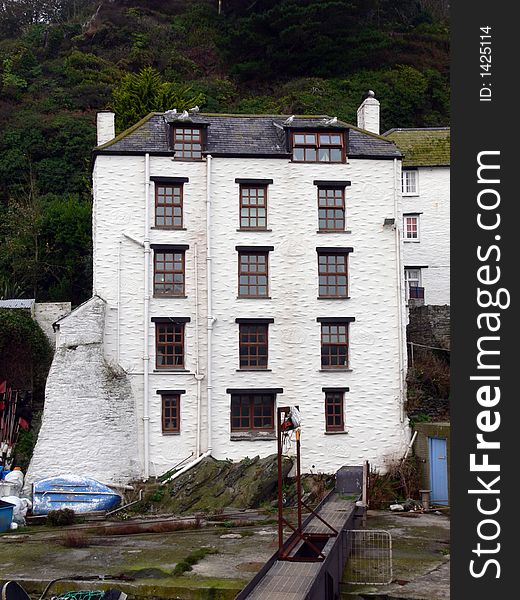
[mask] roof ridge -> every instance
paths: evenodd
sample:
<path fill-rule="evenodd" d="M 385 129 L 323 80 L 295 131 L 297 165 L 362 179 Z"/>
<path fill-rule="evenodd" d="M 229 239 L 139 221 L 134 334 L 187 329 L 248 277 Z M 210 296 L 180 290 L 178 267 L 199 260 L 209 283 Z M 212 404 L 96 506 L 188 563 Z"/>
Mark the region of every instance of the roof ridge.
<path fill-rule="evenodd" d="M 400 128 L 393 128 L 383 133 L 382 136 L 386 136 L 391 133 L 405 131 L 448 131 L 452 128 L 449 126 L 440 126 L 436 127 L 422 127 Z"/>

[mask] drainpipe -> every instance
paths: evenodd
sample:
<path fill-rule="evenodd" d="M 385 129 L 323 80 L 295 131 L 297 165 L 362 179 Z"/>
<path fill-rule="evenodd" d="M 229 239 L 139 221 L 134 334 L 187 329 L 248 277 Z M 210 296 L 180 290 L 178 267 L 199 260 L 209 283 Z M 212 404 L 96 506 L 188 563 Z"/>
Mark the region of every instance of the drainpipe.
<path fill-rule="evenodd" d="M 121 309 L 121 282 L 122 274 L 121 276 L 122 258 L 122 240 L 119 240 L 118 247 L 118 261 L 117 284 L 117 333 L 116 337 L 117 351 L 117 363 L 120 367 L 120 349 Z"/>
<path fill-rule="evenodd" d="M 211 456 L 212 450 L 212 335 L 214 319 L 212 315 L 212 266 L 211 241 L 211 155 L 207 155 L 206 160 L 206 173 L 207 177 L 206 200 L 206 252 L 207 274 L 207 371 L 206 375 L 207 383 L 207 450 L 193 461 L 175 473 L 167 480 L 161 483 L 163 485 L 177 478 L 198 464 L 207 457 Z M 199 387 L 204 376 L 196 373 L 197 383 Z M 197 430 L 197 444 L 200 444 L 200 434 Z M 198 302 L 198 292 L 196 287 L 196 306 Z M 196 410 L 200 418 L 199 405 Z M 195 255 L 199 254 L 196 249 Z M 198 370 L 198 361 L 196 369 Z"/>
<path fill-rule="evenodd" d="M 204 377 L 200 372 L 200 362 L 199 321 L 199 310 L 200 306 L 199 299 L 199 287 L 198 276 L 199 272 L 198 265 L 198 259 L 199 255 L 198 250 L 198 244 L 195 242 L 194 249 L 194 266 L 195 288 L 195 352 L 196 356 L 195 373 L 195 377 L 197 384 L 197 409 L 196 432 L 196 449 L 195 454 L 198 458 L 200 454 L 201 442 L 201 384 Z"/>
<path fill-rule="evenodd" d="M 149 351 L 149 335 L 150 283 L 150 244 L 149 221 L 150 171 L 150 155 L 146 152 L 145 157 L 145 215 L 144 238 L 144 301 L 143 324 L 144 337 L 143 338 L 143 434 L 144 456 L 144 480 L 148 480 L 150 473 L 149 467 L 150 459 L 149 428 L 149 364 L 150 360 Z"/>
<path fill-rule="evenodd" d="M 207 250 L 206 254 L 207 272 L 207 375 L 207 452 L 211 454 L 212 448 L 212 337 L 214 318 L 212 314 L 212 251 L 211 228 L 211 167 L 212 157 L 208 154 L 206 158 L 206 177 L 207 181 L 206 186 L 206 238 Z"/>
<path fill-rule="evenodd" d="M 165 484 L 170 482 L 177 478 L 192 468 L 202 461 L 202 460 L 211 455 L 211 449 L 202 454 L 197 458 L 181 469 L 173 474 L 171 477 L 161 483 L 161 485 L 165 485 Z"/>
<path fill-rule="evenodd" d="M 403 343 L 403 300 L 402 289 L 401 240 L 400 217 L 398 209 L 398 170 L 397 159 L 394 158 L 394 204 L 395 230 L 396 267 L 397 284 L 396 288 L 397 300 L 398 335 L 399 379 L 399 384 L 400 422 L 403 423 L 405 419 L 404 410 L 404 395 L 405 391 L 404 380 L 404 366 Z"/>

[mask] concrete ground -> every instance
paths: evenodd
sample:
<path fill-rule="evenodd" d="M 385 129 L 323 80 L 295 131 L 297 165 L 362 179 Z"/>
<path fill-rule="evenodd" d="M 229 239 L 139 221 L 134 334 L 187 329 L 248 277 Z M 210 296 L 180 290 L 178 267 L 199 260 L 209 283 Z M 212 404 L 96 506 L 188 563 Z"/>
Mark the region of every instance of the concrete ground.
<path fill-rule="evenodd" d="M 127 593 L 132 600 L 168 599 L 187 600 L 232 600 L 270 557 L 277 547 L 276 524 L 249 520 L 241 528 L 230 522 L 201 529 L 168 532 L 116 535 L 107 528 L 100 530 L 98 522 L 69 528 L 33 526 L 0 535 L 0 582 L 12 579 L 21 583 L 34 597 L 38 597 L 49 580 L 76 575 L 104 575 L 108 578 L 103 583 L 73 582 L 69 580 L 53 585 L 48 597 L 66 590 L 118 587 Z M 391 513 L 384 511 L 369 511 L 367 528 L 388 530 L 392 535 L 394 564 L 393 583 L 385 586 L 343 586 L 342 600 L 357 600 L 375 598 L 390 600 L 449 600 L 449 518 L 438 514 Z M 209 552 L 192 566 L 192 570 L 180 575 L 173 575 L 174 567 L 200 548 L 210 548 Z M 79 536 L 79 547 L 64 547 L 64 537 Z"/>
<path fill-rule="evenodd" d="M 208 598 L 231 600 L 255 574 L 276 549 L 277 531 L 274 525 L 269 524 L 240 527 L 228 527 L 216 526 L 195 530 L 127 535 L 98 535 L 85 526 L 78 528 L 66 528 L 29 527 L 7 534 L 0 535 L 0 581 L 16 580 L 30 593 L 36 596 L 42 591 L 47 582 L 55 578 L 79 575 L 105 575 L 107 580 L 103 584 L 83 582 L 75 583 L 70 580 L 54 585 L 49 594 L 75 589 L 95 589 L 116 587 L 126 592 L 132 599 L 169 598 L 183 600 L 201 600 Z M 172 573 L 176 565 L 201 548 L 209 548 L 210 552 L 197 563 L 192 565 L 192 570 L 176 576 Z M 84 547 L 68 548 L 63 546 L 63 539 L 72 533 L 81 536 L 88 545 Z"/>
<path fill-rule="evenodd" d="M 393 557 L 393 581 L 389 585 L 363 586 L 344 585 L 342 600 L 365 600 L 378 598 L 386 600 L 449 600 L 450 594 L 449 552 L 450 532 L 450 518 L 442 514 L 428 513 L 391 513 L 387 511 L 368 511 L 366 528 L 389 531 L 392 537 Z"/>

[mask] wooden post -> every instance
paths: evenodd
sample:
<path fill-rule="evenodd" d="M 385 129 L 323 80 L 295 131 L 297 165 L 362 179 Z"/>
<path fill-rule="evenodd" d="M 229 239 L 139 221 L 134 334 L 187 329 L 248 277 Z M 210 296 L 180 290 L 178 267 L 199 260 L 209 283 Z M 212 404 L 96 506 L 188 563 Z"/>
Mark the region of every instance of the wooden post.
<path fill-rule="evenodd" d="M 366 523 L 368 506 L 368 488 L 369 468 L 369 464 L 366 460 L 363 465 L 363 472 L 362 495 L 362 499 L 364 506 L 363 516 L 362 523 L 363 527 L 366 527 Z"/>

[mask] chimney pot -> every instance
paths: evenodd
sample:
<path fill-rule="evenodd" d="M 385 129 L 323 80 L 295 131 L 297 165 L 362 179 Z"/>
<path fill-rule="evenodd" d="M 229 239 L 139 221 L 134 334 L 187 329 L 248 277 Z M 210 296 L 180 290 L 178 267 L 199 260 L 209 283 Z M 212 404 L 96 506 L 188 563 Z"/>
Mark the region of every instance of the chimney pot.
<path fill-rule="evenodd" d="M 98 146 L 102 145 L 111 140 L 115 137 L 115 113 L 110 111 L 103 111 L 98 113 L 97 114 L 97 144 Z"/>

